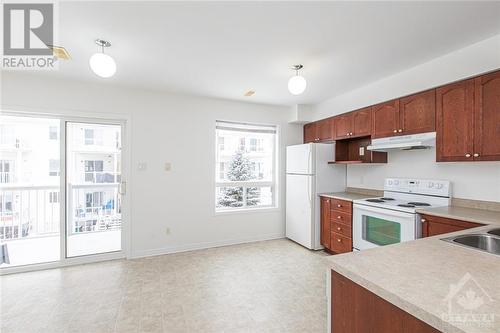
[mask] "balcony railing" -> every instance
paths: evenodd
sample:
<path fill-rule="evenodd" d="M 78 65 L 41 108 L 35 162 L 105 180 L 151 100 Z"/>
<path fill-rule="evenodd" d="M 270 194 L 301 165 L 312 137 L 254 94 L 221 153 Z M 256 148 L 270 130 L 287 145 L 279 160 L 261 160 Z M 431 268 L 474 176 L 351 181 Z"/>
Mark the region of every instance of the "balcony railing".
<path fill-rule="evenodd" d="M 59 186 L 25 186 L 4 184 L 0 186 L 0 240 L 10 240 L 41 237 L 58 234 L 60 230 L 60 195 Z M 119 184 L 115 183 L 95 184 L 78 185 L 68 184 L 68 209 L 67 213 L 69 221 L 68 228 L 68 234 L 76 234 L 121 229 L 121 197 L 119 193 Z"/>
<path fill-rule="evenodd" d="M 121 197 L 119 193 L 119 183 L 105 183 L 103 184 L 69 184 L 68 189 L 68 199 L 71 213 L 67 215 L 71 220 L 69 234 L 73 234 L 87 232 L 94 232 L 121 229 Z"/>
<path fill-rule="evenodd" d="M 2 185 L 0 188 L 0 240 L 10 240 L 29 237 L 38 237 L 58 233 L 60 228 L 59 186 L 30 186 L 8 185 Z"/>

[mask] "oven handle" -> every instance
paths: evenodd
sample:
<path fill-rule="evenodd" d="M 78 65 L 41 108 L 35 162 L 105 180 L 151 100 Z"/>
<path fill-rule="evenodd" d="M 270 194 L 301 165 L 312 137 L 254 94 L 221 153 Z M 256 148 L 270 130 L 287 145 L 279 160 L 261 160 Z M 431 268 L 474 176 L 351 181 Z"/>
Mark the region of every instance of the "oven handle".
<path fill-rule="evenodd" d="M 356 210 L 355 212 L 354 209 L 357 209 L 358 211 L 371 212 L 382 214 L 387 216 L 387 215 L 405 218 L 416 215 L 412 213 L 406 213 L 393 210 L 375 207 L 367 206 L 366 205 L 354 204 L 353 208 L 353 214 L 356 214 Z"/>

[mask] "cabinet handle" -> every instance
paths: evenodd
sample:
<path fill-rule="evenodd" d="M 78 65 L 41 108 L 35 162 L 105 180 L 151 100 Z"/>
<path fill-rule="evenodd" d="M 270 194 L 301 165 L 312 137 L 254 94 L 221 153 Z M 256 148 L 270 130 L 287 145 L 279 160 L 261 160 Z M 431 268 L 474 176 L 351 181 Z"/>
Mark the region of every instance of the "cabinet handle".
<path fill-rule="evenodd" d="M 337 216 L 337 219 L 341 219 L 341 216 Z"/>
<path fill-rule="evenodd" d="M 337 243 L 338 241 L 340 244 L 341 240 L 342 239 L 337 239 Z"/>
<path fill-rule="evenodd" d="M 341 227 L 337 227 L 337 230 L 340 231 L 341 231 Z"/>
<path fill-rule="evenodd" d="M 399 131 L 396 129 L 392 132 L 397 133 Z"/>
<path fill-rule="evenodd" d="M 472 156 L 477 157 L 481 156 L 477 153 L 476 153 Z"/>
<path fill-rule="evenodd" d="M 470 156 L 471 158 L 471 154 L 467 153 L 466 155 L 465 153 L 465 157 L 469 158 Z"/>
<path fill-rule="evenodd" d="M 349 136 L 351 134 L 349 132 L 345 135 Z"/>
<path fill-rule="evenodd" d="M 399 129 L 398 132 L 400 133 L 404 130 L 401 129 Z"/>
<path fill-rule="evenodd" d="M 338 204 L 337 207 L 340 208 L 343 206 L 340 204 Z"/>
<path fill-rule="evenodd" d="M 421 221 L 423 223 L 427 222 L 426 221 L 426 219 L 422 218 Z"/>
<path fill-rule="evenodd" d="M 353 132 L 350 132 L 351 137 L 353 134 Z"/>

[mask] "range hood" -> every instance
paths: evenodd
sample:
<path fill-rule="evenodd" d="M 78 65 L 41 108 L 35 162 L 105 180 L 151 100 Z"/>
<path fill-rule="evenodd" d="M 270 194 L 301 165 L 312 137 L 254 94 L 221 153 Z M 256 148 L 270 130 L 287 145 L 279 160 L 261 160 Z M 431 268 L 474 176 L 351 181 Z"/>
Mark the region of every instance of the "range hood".
<path fill-rule="evenodd" d="M 423 133 L 411 135 L 397 136 L 390 137 L 377 139 L 373 139 L 371 144 L 367 148 L 368 150 L 386 152 L 392 150 L 408 150 L 425 149 L 435 147 L 436 143 L 436 132 L 429 132 L 427 133 Z"/>

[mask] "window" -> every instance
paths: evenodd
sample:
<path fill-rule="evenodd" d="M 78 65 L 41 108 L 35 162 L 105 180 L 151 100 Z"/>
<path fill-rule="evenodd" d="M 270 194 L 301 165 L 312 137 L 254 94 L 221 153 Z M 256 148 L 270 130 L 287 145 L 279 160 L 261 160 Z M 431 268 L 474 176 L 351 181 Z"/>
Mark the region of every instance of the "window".
<path fill-rule="evenodd" d="M 85 145 L 93 145 L 94 143 L 94 130 L 92 129 L 85 129 L 84 132 Z"/>
<path fill-rule="evenodd" d="M 59 176 L 60 174 L 60 160 L 56 159 L 50 159 L 49 162 L 49 176 Z"/>
<path fill-rule="evenodd" d="M 216 211 L 222 211 L 268 207 L 276 207 L 276 185 L 277 127 L 270 125 L 258 125 L 217 121 L 216 126 L 216 189 Z M 260 154 L 255 154 L 256 150 Z"/>
<path fill-rule="evenodd" d="M 90 193 L 86 193 L 86 208 L 98 208 L 102 206 L 103 206 L 104 194 L 104 192 L 94 192 Z"/>
<path fill-rule="evenodd" d="M 104 162 L 101 160 L 85 160 L 85 182 L 97 183 L 101 183 L 104 182 L 103 179 L 103 172 Z"/>
<path fill-rule="evenodd" d="M 49 139 L 52 140 L 58 140 L 59 133 L 58 132 L 58 127 L 56 126 L 49 126 Z"/>
<path fill-rule="evenodd" d="M 59 192 L 49 192 L 49 203 L 58 203 L 59 201 Z"/>
<path fill-rule="evenodd" d="M 7 160 L 0 160 L 0 183 L 9 183 L 14 181 L 13 176 L 13 171 L 12 164 L 13 166 L 13 161 Z"/>

